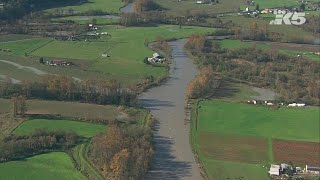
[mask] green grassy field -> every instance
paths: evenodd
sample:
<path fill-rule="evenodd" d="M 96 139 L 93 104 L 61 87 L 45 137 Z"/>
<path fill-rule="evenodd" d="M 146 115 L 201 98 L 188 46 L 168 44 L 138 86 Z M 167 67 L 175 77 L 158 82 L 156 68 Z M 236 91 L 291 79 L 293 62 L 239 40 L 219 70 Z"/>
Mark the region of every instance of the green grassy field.
<path fill-rule="evenodd" d="M 88 119 L 86 118 L 99 119 L 106 119 L 113 120 L 119 115 L 119 111 L 118 111 L 116 106 L 108 105 L 99 105 L 83 103 L 73 102 L 54 101 L 34 100 L 27 100 L 28 109 L 27 113 L 32 114 L 46 114 L 59 115 L 68 117 L 81 118 Z M 10 110 L 10 104 L 11 106 L 10 100 L 0 98 L 0 113 L 9 112 Z"/>
<path fill-rule="evenodd" d="M 37 38 L 35 37 L 30 35 L 14 34 L 10 34 L 6 35 L 1 35 L 0 38 L 0 44 L 6 42 L 10 41 L 14 41 L 23 40 Z"/>
<path fill-rule="evenodd" d="M 269 1 L 263 0 L 255 0 L 255 4 L 259 4 L 260 8 L 260 9 L 267 8 L 284 7 L 299 7 L 299 5 L 302 4 L 298 1 L 294 0 L 280 0 L 282 1 L 274 0 L 267 0 Z M 241 7 L 241 9 L 245 9 L 247 7 L 244 3 Z M 251 6 L 250 9 L 255 9 L 255 6 Z"/>
<path fill-rule="evenodd" d="M 153 67 L 142 62 L 144 58 L 152 55 L 153 51 L 144 45 L 147 38 L 149 42 L 154 41 L 158 36 L 162 36 L 166 39 L 179 38 L 187 37 L 194 33 L 199 33 L 203 34 L 215 31 L 211 28 L 193 27 L 186 26 L 180 29 L 179 26 L 167 25 L 161 25 L 154 27 L 134 27 L 110 26 L 103 26 L 99 27 L 99 32 L 108 32 L 112 36 L 105 36 L 93 41 L 62 41 L 54 40 L 48 43 L 49 39 L 44 38 L 26 39 L 15 41 L 0 43 L 0 48 L 13 50 L 11 53 L 0 53 L 0 59 L 11 61 L 23 65 L 37 68 L 45 72 L 76 77 L 84 80 L 89 78 L 100 79 L 115 79 L 121 82 L 125 86 L 132 86 L 142 81 L 151 76 L 158 78 L 166 76 L 167 72 L 166 67 Z M 39 76 L 31 72 L 26 68 L 18 68 L 9 64 L 1 63 L 0 68 L 1 75 L 5 75 L 18 80 L 39 80 Z M 66 68 L 64 67 L 52 67 L 40 64 L 39 57 L 45 57 L 71 60 L 76 63 L 76 66 Z M 111 57 L 105 58 L 101 57 L 105 52 Z M 24 57 L 25 53 L 30 53 L 28 57 Z M 14 35 L 10 38 L 7 37 L 3 39 L 13 39 Z M 16 37 L 18 39 L 23 37 Z"/>
<path fill-rule="evenodd" d="M 51 39 L 47 38 L 33 38 L 29 39 L 25 39 L 9 41 L 0 43 L 0 49 L 7 49 L 11 51 L 10 54 L 19 55 L 24 55 L 29 53 L 51 41 Z"/>
<path fill-rule="evenodd" d="M 58 22 L 73 21 L 81 25 L 85 25 L 93 22 L 94 18 L 96 21 L 95 25 L 109 25 L 114 24 L 119 22 L 119 20 L 118 19 L 114 19 L 105 17 L 100 17 L 88 16 L 90 17 L 82 16 L 71 16 L 69 17 L 56 18 L 50 20 L 53 22 Z"/>
<path fill-rule="evenodd" d="M 97 134 L 106 130 L 106 126 L 104 125 L 93 124 L 84 122 L 71 121 L 67 120 L 57 120 L 37 119 L 30 119 L 21 124 L 14 132 L 15 134 L 20 135 L 27 135 L 33 132 L 37 129 L 59 130 L 68 131 L 73 131 L 79 135 L 85 137 L 91 137 Z"/>
<path fill-rule="evenodd" d="M 24 161 L 13 161 L 4 163 L 0 163 L 0 169 L 1 179 L 8 180 L 20 179 L 31 180 L 43 180 L 44 178 L 47 180 L 71 180 L 69 179 L 85 180 L 86 179 L 80 172 L 76 170 L 70 158 L 66 153 L 60 152 L 54 152 L 52 153 L 44 154 L 25 159 Z"/>
<path fill-rule="evenodd" d="M 262 106 L 249 105 L 227 100 L 201 101 L 197 107 L 193 106 L 192 115 L 192 132 L 191 141 L 194 148 L 210 179 L 233 179 L 241 177 L 245 179 L 268 179 L 267 174 L 267 169 L 262 167 L 275 162 L 272 143 L 274 139 L 294 140 L 314 142 L 319 142 L 319 109 L 315 107 L 299 108 L 291 108 L 283 107 L 277 110 Z M 308 155 L 299 154 L 299 158 L 304 160 L 308 158 Z"/>
<path fill-rule="evenodd" d="M 54 8 L 46 10 L 46 12 L 50 12 L 63 11 L 69 11 L 71 8 L 74 12 L 75 13 L 92 11 L 101 11 L 111 13 L 119 13 L 119 9 L 123 6 L 125 5 L 125 3 L 121 1 L 117 0 L 89 0 L 88 2 L 77 5 Z"/>
<path fill-rule="evenodd" d="M 151 75 L 155 77 L 162 77 L 166 75 L 166 70 L 162 67 L 155 67 L 149 66 L 143 63 L 144 58 L 152 55 L 153 51 L 144 45 L 146 37 L 151 42 L 155 40 L 159 35 L 167 39 L 187 37 L 194 33 L 199 33 L 203 34 L 215 31 L 211 28 L 191 27 L 182 27 L 180 30 L 179 26 L 167 25 L 163 25 L 155 27 L 129 27 L 129 28 L 118 26 L 106 26 L 100 27 L 100 32 L 107 32 L 111 34 L 111 37 L 103 37 L 99 40 L 101 42 L 74 42 L 54 41 L 39 49 L 32 53 L 33 56 L 39 56 L 65 58 L 86 60 L 91 63 L 89 70 L 93 72 L 97 72 L 110 78 L 114 78 L 127 83 L 134 83 L 143 79 Z M 101 57 L 104 52 L 111 56 L 107 58 Z"/>
<path fill-rule="evenodd" d="M 267 174 L 267 170 L 260 165 L 256 165 L 243 163 L 234 162 L 226 161 L 222 161 L 210 159 L 203 159 L 203 163 L 209 177 L 209 179 L 215 180 L 216 179 L 222 180 L 223 179 L 237 179 L 252 180 L 256 179 L 263 180 L 269 180 L 269 178 Z"/>
<path fill-rule="evenodd" d="M 209 132 L 232 133 L 236 134 L 249 135 L 272 138 L 284 139 L 291 140 L 312 141 L 316 142 L 319 141 L 319 110 L 317 107 L 299 108 L 289 108 L 283 107 L 277 110 L 269 109 L 268 107 L 229 102 L 219 101 L 204 101 L 200 103 L 198 128 L 202 131 Z"/>
<path fill-rule="evenodd" d="M 234 12 L 238 12 L 239 8 L 243 3 L 242 1 L 236 0 L 225 0 L 218 2 L 220 3 L 215 5 L 203 4 L 196 4 L 196 1 L 192 0 L 175 1 L 169 0 L 155 0 L 155 2 L 156 2 L 166 9 L 168 14 L 170 15 L 177 16 L 181 16 L 192 15 L 201 13 L 214 14 L 219 13 Z"/>

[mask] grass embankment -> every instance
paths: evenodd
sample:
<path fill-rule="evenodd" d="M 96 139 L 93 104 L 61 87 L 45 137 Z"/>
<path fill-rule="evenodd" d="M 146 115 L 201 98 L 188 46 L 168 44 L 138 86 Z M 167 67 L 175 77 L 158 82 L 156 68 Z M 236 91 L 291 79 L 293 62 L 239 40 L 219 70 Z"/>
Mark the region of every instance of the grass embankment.
<path fill-rule="evenodd" d="M 89 143 L 84 143 L 75 147 L 72 152 L 72 157 L 74 160 L 79 171 L 81 172 L 87 176 L 91 179 L 97 180 L 101 180 L 105 179 L 103 177 L 95 168 L 90 162 L 87 158 L 88 149 Z"/>

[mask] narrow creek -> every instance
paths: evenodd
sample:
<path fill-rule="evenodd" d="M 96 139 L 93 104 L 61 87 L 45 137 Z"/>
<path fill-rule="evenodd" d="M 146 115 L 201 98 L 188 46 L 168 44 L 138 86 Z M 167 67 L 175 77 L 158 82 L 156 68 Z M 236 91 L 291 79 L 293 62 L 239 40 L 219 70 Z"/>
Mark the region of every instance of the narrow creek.
<path fill-rule="evenodd" d="M 155 155 L 152 167 L 146 179 L 190 179 L 197 180 L 201 179 L 200 170 L 195 160 L 189 141 L 189 124 L 185 122 L 185 93 L 188 83 L 197 75 L 197 70 L 191 59 L 188 56 L 184 49 L 185 39 L 171 42 L 169 43 L 173 50 L 172 55 L 173 63 L 171 64 L 170 77 L 165 83 L 160 86 L 152 88 L 141 95 L 140 98 L 143 103 L 145 108 L 149 109 L 156 119 L 154 136 L 155 148 Z"/>

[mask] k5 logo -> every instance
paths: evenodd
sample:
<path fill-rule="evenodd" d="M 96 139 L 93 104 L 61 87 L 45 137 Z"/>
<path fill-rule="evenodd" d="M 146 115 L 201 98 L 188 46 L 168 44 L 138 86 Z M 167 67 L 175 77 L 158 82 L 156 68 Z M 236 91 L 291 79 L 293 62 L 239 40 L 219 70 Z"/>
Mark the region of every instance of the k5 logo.
<path fill-rule="evenodd" d="M 280 12 L 274 14 L 276 14 L 276 19 L 271 21 L 270 20 L 270 25 L 281 25 L 283 24 L 288 25 L 301 25 L 305 23 L 306 22 L 305 13 L 298 12 L 292 13 L 291 12 L 287 13 L 278 13 Z"/>

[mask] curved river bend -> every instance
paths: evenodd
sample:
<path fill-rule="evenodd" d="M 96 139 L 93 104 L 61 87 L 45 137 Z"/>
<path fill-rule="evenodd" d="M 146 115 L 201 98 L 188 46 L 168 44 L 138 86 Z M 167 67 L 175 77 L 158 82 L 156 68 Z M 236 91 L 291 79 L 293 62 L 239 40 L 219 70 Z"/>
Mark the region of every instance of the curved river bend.
<path fill-rule="evenodd" d="M 173 50 L 172 54 L 173 62 L 171 66 L 170 78 L 163 85 L 153 88 L 142 94 L 140 98 L 147 109 L 149 109 L 156 119 L 154 139 L 155 145 L 155 155 L 152 167 L 146 179 L 185 179 L 200 180 L 201 178 L 199 166 L 197 164 L 189 142 L 189 124 L 185 122 L 185 92 L 188 84 L 197 75 L 197 70 L 191 59 L 189 59 L 184 49 L 185 40 L 178 40 L 169 43 Z"/>

